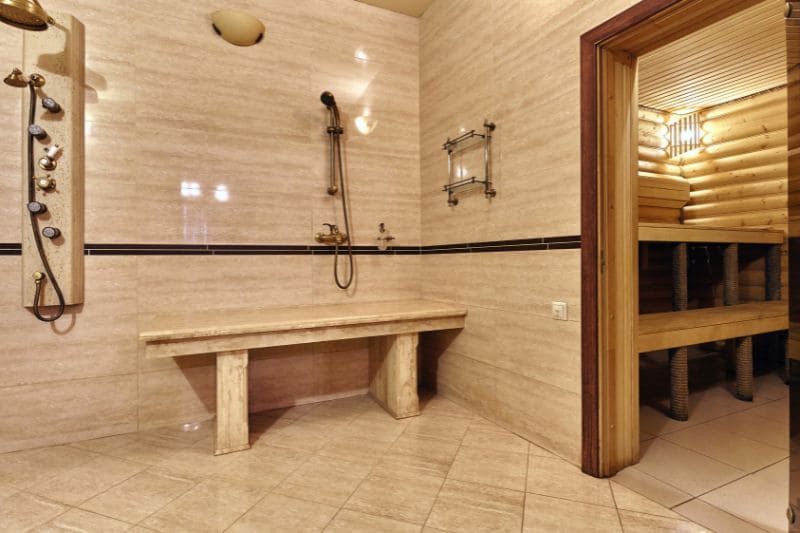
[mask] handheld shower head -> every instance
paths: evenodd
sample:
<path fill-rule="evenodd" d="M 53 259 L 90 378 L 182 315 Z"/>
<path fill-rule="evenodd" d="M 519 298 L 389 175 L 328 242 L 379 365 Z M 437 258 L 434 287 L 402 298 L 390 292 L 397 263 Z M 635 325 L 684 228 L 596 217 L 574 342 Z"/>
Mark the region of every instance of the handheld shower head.
<path fill-rule="evenodd" d="M 336 107 L 336 104 L 334 96 L 331 92 L 326 91 L 321 94 L 320 99 L 322 103 L 326 106 L 330 108 L 332 107 Z"/>
<path fill-rule="evenodd" d="M 37 0 L 0 0 L 0 21 L 23 30 L 34 31 L 43 31 L 48 29 L 49 25 L 54 24 L 54 21 L 41 6 Z"/>
<path fill-rule="evenodd" d="M 332 127 L 340 131 L 340 117 L 338 107 L 335 100 L 334 95 L 328 91 L 324 91 L 320 97 L 321 102 L 327 107 L 331 115 L 332 119 Z M 337 132 L 341 134 L 341 131 Z"/>

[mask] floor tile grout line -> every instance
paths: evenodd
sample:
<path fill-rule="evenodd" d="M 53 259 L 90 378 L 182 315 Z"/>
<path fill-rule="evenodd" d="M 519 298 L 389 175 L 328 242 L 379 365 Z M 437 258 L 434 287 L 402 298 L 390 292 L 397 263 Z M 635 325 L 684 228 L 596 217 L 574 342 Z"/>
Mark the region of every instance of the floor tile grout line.
<path fill-rule="evenodd" d="M 610 479 L 606 479 L 608 489 L 611 495 L 612 500 L 621 532 L 624 532 L 624 527 L 620 510 L 618 503 L 617 505 L 616 497 Z"/>
<path fill-rule="evenodd" d="M 530 468 L 530 460 L 531 444 L 532 443 L 528 442 L 526 457 L 525 478 L 525 482 L 523 494 L 522 511 L 522 517 L 520 529 L 520 533 L 524 533 L 525 523 L 527 504 L 527 493 L 528 483 Z"/>
<path fill-rule="evenodd" d="M 363 484 L 372 474 L 376 467 L 380 463 L 384 456 L 405 432 L 407 427 L 394 438 L 386 449 L 370 467 L 370 469 L 341 505 L 337 512 L 331 520 L 331 521 L 336 518 L 342 510 L 345 510 L 348 503 Z M 354 423 L 359 418 L 370 411 L 366 410 L 351 421 L 350 424 Z M 373 514 L 362 511 L 355 511 L 381 518 L 386 518 L 388 517 Z"/>
<path fill-rule="evenodd" d="M 711 456 L 703 452 L 689 448 L 679 443 L 677 443 L 661 437 L 651 440 L 659 440 L 693 453 L 699 455 L 733 469 L 743 472 L 747 475 L 758 471 L 765 467 L 761 467 L 751 472 L 744 470 L 737 466 L 726 462 L 720 459 Z M 787 456 L 777 461 L 779 462 L 788 458 L 788 450 L 787 452 Z M 757 441 L 753 441 L 752 439 L 747 439 L 752 442 L 764 444 Z"/>
<path fill-rule="evenodd" d="M 675 507 L 678 507 L 694 501 L 698 501 L 711 507 L 715 510 L 753 527 L 764 533 L 768 531 L 747 520 L 733 514 L 699 498 L 692 498 L 692 499 Z M 672 510 L 687 520 L 696 523 L 701 526 L 706 527 L 695 519 L 687 516 L 677 510 Z"/>

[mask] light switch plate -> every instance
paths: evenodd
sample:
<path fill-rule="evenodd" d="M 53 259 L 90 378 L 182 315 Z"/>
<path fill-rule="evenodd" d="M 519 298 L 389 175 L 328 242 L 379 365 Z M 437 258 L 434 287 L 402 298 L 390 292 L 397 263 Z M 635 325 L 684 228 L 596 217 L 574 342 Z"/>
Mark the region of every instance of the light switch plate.
<path fill-rule="evenodd" d="M 552 318 L 555 320 L 567 320 L 567 303 L 563 302 L 551 302 L 552 314 Z"/>

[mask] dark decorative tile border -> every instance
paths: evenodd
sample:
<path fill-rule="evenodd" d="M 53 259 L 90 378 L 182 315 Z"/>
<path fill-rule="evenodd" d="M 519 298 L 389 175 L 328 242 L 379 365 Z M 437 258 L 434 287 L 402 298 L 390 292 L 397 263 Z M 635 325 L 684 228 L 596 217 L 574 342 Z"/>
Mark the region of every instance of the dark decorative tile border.
<path fill-rule="evenodd" d="M 331 247 L 320 245 L 234 245 L 150 244 L 85 244 L 85 255 L 274 255 L 333 255 L 334 251 Z M 531 251 L 580 248 L 580 236 L 554 237 L 432 245 L 424 246 L 394 246 L 382 252 L 375 246 L 353 246 L 353 252 L 357 255 L 425 255 L 498 252 Z M 21 243 L 0 243 L 0 255 L 21 255 Z M 340 253 L 346 250 L 340 248 Z"/>

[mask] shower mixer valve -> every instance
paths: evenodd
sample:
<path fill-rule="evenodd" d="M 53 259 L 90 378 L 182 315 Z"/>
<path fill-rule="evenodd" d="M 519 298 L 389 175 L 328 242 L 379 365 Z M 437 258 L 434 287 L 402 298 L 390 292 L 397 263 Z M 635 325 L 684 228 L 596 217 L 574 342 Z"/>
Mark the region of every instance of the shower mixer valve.
<path fill-rule="evenodd" d="M 38 163 L 40 168 L 47 171 L 54 171 L 57 167 L 57 159 L 60 155 L 62 151 L 62 147 L 56 144 L 51 146 L 44 149 L 46 155 L 40 159 L 39 159 Z"/>
<path fill-rule="evenodd" d="M 322 224 L 330 229 L 328 234 L 321 233 L 317 233 L 315 237 L 316 241 L 321 244 L 338 246 L 348 242 L 348 235 L 339 231 L 338 225 L 327 223 Z"/>
<path fill-rule="evenodd" d="M 48 175 L 44 177 L 40 176 L 34 178 L 37 189 L 43 191 L 49 191 L 55 188 L 56 184 L 56 180 L 52 178 Z"/>

